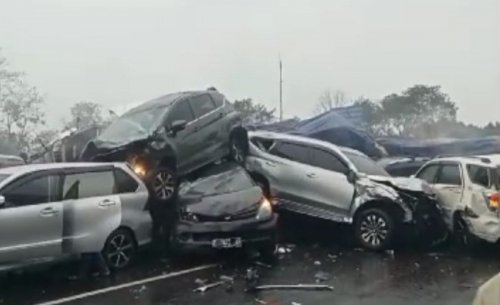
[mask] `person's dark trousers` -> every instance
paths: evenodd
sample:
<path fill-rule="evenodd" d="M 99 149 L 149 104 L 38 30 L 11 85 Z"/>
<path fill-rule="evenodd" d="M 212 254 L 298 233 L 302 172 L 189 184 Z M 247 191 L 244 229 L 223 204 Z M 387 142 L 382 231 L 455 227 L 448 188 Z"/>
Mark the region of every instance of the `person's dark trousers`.
<path fill-rule="evenodd" d="M 85 253 L 81 254 L 80 270 L 79 275 L 81 277 L 86 277 L 95 271 L 99 272 L 99 274 L 103 276 L 107 276 L 110 274 L 110 270 L 104 258 L 101 253 L 97 252 L 93 253 Z"/>

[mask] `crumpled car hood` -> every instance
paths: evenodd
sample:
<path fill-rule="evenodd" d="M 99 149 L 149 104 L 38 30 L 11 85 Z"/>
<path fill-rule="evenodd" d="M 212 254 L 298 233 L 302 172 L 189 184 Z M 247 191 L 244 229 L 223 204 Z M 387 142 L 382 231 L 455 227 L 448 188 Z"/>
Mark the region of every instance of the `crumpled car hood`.
<path fill-rule="evenodd" d="M 192 192 L 184 194 L 179 202 L 179 208 L 183 211 L 197 215 L 211 217 L 220 217 L 239 214 L 248 211 L 257 210 L 261 199 L 262 199 L 262 192 L 259 186 L 255 186 L 255 187 L 236 192 L 220 194 L 210 196 L 206 196 L 206 194 Z"/>
<path fill-rule="evenodd" d="M 397 177 L 375 176 L 369 176 L 370 180 L 380 183 L 388 184 L 393 186 L 399 189 L 411 191 L 416 192 L 423 192 L 430 195 L 434 194 L 431 188 L 428 183 L 423 180 L 417 178 Z"/>

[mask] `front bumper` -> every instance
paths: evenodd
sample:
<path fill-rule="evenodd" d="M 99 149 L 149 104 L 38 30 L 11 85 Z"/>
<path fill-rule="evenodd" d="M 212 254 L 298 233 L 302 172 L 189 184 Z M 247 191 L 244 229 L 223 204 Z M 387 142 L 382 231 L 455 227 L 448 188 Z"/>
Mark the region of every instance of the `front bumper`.
<path fill-rule="evenodd" d="M 176 247 L 182 250 L 215 249 L 211 246 L 214 239 L 241 238 L 243 247 L 274 241 L 275 235 L 275 230 L 278 216 L 274 214 L 269 220 L 259 221 L 255 219 L 221 222 L 195 222 L 179 221 L 174 228 L 173 241 Z"/>

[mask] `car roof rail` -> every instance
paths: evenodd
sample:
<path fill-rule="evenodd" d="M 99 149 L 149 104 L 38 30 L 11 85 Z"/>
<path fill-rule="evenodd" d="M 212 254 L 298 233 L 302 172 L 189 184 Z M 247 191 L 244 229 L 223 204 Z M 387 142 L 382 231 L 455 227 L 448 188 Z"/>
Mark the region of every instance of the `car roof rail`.
<path fill-rule="evenodd" d="M 457 154 L 447 154 L 445 155 L 438 155 L 434 158 L 439 158 L 456 157 L 460 157 L 464 158 L 475 159 L 479 160 L 484 163 L 490 164 L 492 160 L 486 157 L 483 157 L 475 155 Z"/>

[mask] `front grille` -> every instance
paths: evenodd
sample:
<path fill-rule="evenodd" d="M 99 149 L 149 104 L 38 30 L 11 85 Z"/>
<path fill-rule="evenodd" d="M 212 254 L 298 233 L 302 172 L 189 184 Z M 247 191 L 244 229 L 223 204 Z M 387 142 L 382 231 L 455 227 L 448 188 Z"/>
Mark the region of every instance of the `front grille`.
<path fill-rule="evenodd" d="M 256 204 L 246 209 L 245 209 L 233 214 L 229 214 L 217 216 L 202 215 L 198 215 L 198 213 L 196 216 L 200 222 L 222 222 L 227 221 L 242 220 L 256 217 L 259 206 Z"/>

